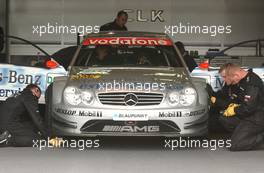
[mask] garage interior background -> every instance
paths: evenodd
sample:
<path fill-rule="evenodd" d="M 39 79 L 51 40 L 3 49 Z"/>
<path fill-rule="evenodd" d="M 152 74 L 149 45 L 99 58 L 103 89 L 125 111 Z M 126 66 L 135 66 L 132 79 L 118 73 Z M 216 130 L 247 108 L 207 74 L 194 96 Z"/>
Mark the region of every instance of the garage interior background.
<path fill-rule="evenodd" d="M 122 9 L 127 9 L 130 20 L 127 24 L 128 30 L 142 31 L 165 32 L 164 27 L 170 25 L 179 25 L 179 23 L 203 26 L 220 25 L 231 25 L 233 31 L 229 34 L 218 34 L 214 37 L 209 34 L 178 34 L 171 37 L 176 41 L 181 41 L 186 44 L 188 50 L 198 50 L 201 55 L 205 53 L 209 48 L 219 48 L 220 50 L 237 42 L 254 39 L 264 38 L 264 5 L 263 0 L 162 0 L 80 0 L 76 1 L 68 0 L 24 0 L 20 1 L 16 0 L 0 0 L 0 25 L 10 31 L 6 32 L 11 35 L 18 36 L 34 42 L 51 54 L 64 47 L 76 44 L 76 34 L 44 34 L 41 36 L 33 33 L 33 26 L 50 24 L 68 26 L 74 25 L 78 26 L 82 25 L 87 26 L 100 26 L 114 20 L 117 12 Z M 10 55 L 36 55 L 39 51 L 29 46 L 15 40 L 8 40 L 9 45 Z M 255 50 L 254 45 L 250 45 L 246 47 L 240 47 L 232 50 L 229 54 L 240 55 L 255 55 Z M 151 12 L 162 10 L 161 16 L 164 21 L 156 20 L 151 22 Z M 146 21 L 138 21 L 139 18 Z M 5 8 L 8 3 L 8 9 Z"/>

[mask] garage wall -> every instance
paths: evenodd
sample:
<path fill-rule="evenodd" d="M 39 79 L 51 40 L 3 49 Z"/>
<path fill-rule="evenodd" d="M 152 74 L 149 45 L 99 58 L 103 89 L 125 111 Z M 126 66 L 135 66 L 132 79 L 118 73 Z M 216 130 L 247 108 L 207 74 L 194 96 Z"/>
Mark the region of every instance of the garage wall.
<path fill-rule="evenodd" d="M 129 30 L 143 31 L 164 32 L 166 26 L 179 26 L 180 23 L 187 26 L 193 25 L 197 26 L 217 26 L 222 25 L 224 26 L 231 25 L 232 32 L 229 34 L 218 34 L 214 37 L 209 34 L 190 34 L 170 34 L 173 39 L 183 41 L 184 43 L 197 49 L 207 48 L 211 46 L 223 47 L 238 42 L 251 39 L 264 38 L 264 24 L 263 20 L 264 16 L 264 1 L 262 0 L 168 0 L 84 0 L 78 0 L 74 1 L 70 0 L 26 0 L 20 1 L 14 0 L 10 0 L 10 34 L 22 37 L 38 43 L 45 43 L 47 48 L 51 52 L 58 48 L 76 43 L 76 34 L 44 34 L 41 36 L 33 32 L 33 26 L 38 26 L 42 25 L 47 26 L 48 24 L 56 26 L 62 25 L 65 26 L 92 26 L 92 31 L 96 31 L 96 27 L 113 20 L 117 12 L 121 9 L 126 9 L 129 13 L 130 22 L 127 25 Z M 22 45 L 22 48 L 13 41 L 14 49 L 13 54 L 26 50 Z M 151 22 L 151 13 L 157 13 L 161 12 L 161 17 L 164 21 L 157 19 Z"/>
<path fill-rule="evenodd" d="M 0 25 L 5 31 L 5 9 L 6 3 L 5 5 L 5 0 L 0 0 Z"/>
<path fill-rule="evenodd" d="M 0 0 L 0 26 L 3 27 L 5 26 L 5 1 L 4 0 Z"/>

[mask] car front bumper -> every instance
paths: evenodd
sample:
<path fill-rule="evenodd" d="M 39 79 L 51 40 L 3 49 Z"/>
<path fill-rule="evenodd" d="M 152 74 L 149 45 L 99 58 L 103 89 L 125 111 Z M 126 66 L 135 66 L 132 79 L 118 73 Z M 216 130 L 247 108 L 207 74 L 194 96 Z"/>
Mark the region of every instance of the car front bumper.
<path fill-rule="evenodd" d="M 52 113 L 52 132 L 54 135 L 65 136 L 138 136 L 165 136 L 169 137 L 184 136 L 201 136 L 207 134 L 208 130 L 208 108 L 205 106 L 198 106 L 186 109 L 170 109 L 166 108 L 146 109 L 129 109 L 131 110 L 123 109 L 104 109 L 74 108 L 70 108 L 67 106 L 58 104 L 53 106 Z"/>

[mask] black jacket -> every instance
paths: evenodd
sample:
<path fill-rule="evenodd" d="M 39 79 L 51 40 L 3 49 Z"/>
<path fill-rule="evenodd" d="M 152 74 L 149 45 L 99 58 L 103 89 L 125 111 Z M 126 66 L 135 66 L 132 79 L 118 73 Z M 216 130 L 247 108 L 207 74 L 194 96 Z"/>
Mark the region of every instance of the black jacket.
<path fill-rule="evenodd" d="M 24 89 L 22 92 L 18 93 L 13 96 L 9 97 L 5 102 L 1 104 L 0 111 L 0 128 L 3 130 L 9 130 L 12 134 L 12 130 L 13 131 L 19 132 L 19 129 L 24 130 L 24 128 L 32 128 L 32 130 L 40 131 L 44 136 L 46 134 L 45 131 L 44 123 L 38 109 L 38 100 L 32 93 L 29 89 Z M 29 127 L 28 124 L 32 124 L 32 127 Z"/>
<path fill-rule="evenodd" d="M 237 95 L 237 99 L 240 106 L 236 108 L 235 109 L 236 114 L 241 118 L 250 116 L 254 114 L 256 112 L 263 112 L 264 115 L 264 87 L 263 83 L 261 79 L 258 75 L 251 71 L 249 71 L 247 75 L 237 84 L 238 88 Z"/>
<path fill-rule="evenodd" d="M 121 27 L 118 25 L 117 25 L 115 21 L 102 25 L 100 28 L 100 31 L 127 31 L 127 27 L 126 26 L 122 27 Z"/>
<path fill-rule="evenodd" d="M 227 85 L 225 84 L 222 88 L 222 89 L 216 92 L 212 89 L 211 85 L 207 84 L 206 89 L 210 98 L 213 96 L 214 97 L 216 97 L 216 101 L 212 106 L 217 108 L 221 110 L 225 110 L 229 105 L 231 103 L 237 103 L 237 101 L 236 94 L 235 94 L 238 90 L 236 85 Z"/>
<path fill-rule="evenodd" d="M 222 89 L 214 93 L 213 96 L 216 97 L 216 101 L 214 105 L 222 110 L 224 110 L 228 107 L 230 103 L 238 103 L 238 102 L 236 94 L 238 92 L 238 88 L 237 85 L 227 85 L 225 84 L 222 88 Z"/>

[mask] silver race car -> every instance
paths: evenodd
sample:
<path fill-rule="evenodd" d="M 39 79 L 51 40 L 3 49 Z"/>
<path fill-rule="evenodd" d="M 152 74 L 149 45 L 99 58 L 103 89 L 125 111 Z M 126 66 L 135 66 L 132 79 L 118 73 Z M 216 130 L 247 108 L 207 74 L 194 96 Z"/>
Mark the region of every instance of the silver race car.
<path fill-rule="evenodd" d="M 166 34 L 141 32 L 102 32 L 100 33 L 87 35 L 83 40 L 82 45 L 79 46 L 70 64 L 68 76 L 60 77 L 56 77 L 54 82 L 48 88 L 46 94 L 46 104 L 47 108 L 45 117 L 51 134 L 65 136 L 95 136 L 99 135 L 142 136 L 198 136 L 207 134 L 208 108 L 208 97 L 205 87 L 206 83 L 204 79 L 191 77 L 187 69 L 182 57 L 172 41 Z"/>

